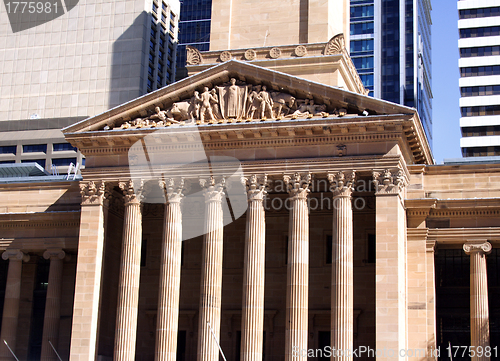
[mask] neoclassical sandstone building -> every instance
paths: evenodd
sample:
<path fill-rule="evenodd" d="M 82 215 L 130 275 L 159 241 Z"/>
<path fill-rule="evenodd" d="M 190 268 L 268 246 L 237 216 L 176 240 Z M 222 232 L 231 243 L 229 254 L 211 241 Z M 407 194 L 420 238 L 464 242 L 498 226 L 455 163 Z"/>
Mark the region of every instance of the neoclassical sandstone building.
<path fill-rule="evenodd" d="M 343 37 L 336 35 L 329 42 L 309 44 L 299 39 L 299 44 L 230 50 L 214 49 L 206 54 L 190 49 L 190 77 L 64 129 L 65 138 L 87 157 L 81 180 L 49 176 L 30 166 L 0 166 L 0 220 L 2 257 L 0 291 L 3 295 L 0 360 L 29 359 L 85 361 L 98 360 L 217 361 L 223 352 L 226 360 L 271 361 L 329 358 L 328 350 L 341 350 L 331 356 L 336 360 L 358 359 L 397 360 L 447 359 L 449 348 L 457 360 L 456 346 L 470 346 L 476 360 L 498 358 L 500 273 L 498 245 L 500 241 L 500 164 L 435 165 L 416 110 L 367 96 L 344 46 Z"/>

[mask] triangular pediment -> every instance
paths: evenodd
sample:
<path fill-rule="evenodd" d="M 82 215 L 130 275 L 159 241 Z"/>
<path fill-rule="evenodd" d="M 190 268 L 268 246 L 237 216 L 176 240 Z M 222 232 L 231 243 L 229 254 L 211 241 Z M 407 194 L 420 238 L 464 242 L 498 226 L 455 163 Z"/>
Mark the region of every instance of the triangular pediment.
<path fill-rule="evenodd" d="M 328 86 L 243 62 L 231 60 L 121 105 L 96 116 L 87 119 L 63 129 L 63 134 L 105 130 L 171 126 L 179 123 L 186 124 L 196 124 L 247 121 L 253 120 L 290 119 L 350 115 L 378 115 L 411 114 L 416 110 L 352 92 L 336 87 Z"/>
<path fill-rule="evenodd" d="M 421 158 L 418 162 L 433 163 L 430 149 L 417 113 L 415 109 L 384 101 L 336 87 L 323 84 L 240 61 L 230 60 L 148 94 L 63 129 L 66 139 L 79 148 L 87 148 L 94 144 L 115 144 L 114 138 L 136 138 L 155 129 L 171 129 L 181 133 L 199 127 L 201 132 L 231 132 L 240 133 L 249 126 L 263 129 L 271 125 L 289 127 L 311 127 L 328 132 L 330 127 L 338 127 L 343 134 L 375 132 L 384 132 L 385 122 L 392 129 L 398 129 L 416 158 Z M 405 119 L 406 126 L 395 125 L 395 118 Z M 223 140 L 227 135 L 221 134 Z"/>

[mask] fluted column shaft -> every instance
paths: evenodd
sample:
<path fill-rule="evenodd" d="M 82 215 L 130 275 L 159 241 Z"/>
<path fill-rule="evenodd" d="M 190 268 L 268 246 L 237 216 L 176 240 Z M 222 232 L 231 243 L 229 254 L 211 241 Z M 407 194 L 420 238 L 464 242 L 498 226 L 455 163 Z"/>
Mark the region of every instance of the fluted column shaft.
<path fill-rule="evenodd" d="M 263 343 L 264 301 L 265 257 L 265 213 L 263 202 L 266 193 L 265 189 L 267 181 L 267 177 L 260 183 L 256 176 L 245 179 L 245 184 L 247 188 L 248 204 L 246 223 L 245 250 L 244 255 L 243 294 L 242 314 L 241 355 L 240 359 L 243 361 L 262 361 Z"/>
<path fill-rule="evenodd" d="M 352 195 L 355 172 L 348 173 L 340 172 L 334 175 L 330 173 L 328 176 L 333 194 L 334 216 L 333 223 L 333 227 L 335 234 L 334 243 L 332 249 L 332 264 L 331 313 L 331 342 L 332 350 L 335 350 L 332 359 L 337 360 L 347 360 L 353 357 L 348 357 L 353 349 L 353 232 Z"/>
<path fill-rule="evenodd" d="M 160 186 L 165 190 L 165 195 L 167 199 L 165 206 L 165 218 L 161 256 L 160 279 L 158 298 L 158 307 L 156 331 L 156 338 L 155 361 L 176 361 L 178 326 L 181 267 L 182 233 L 182 216 L 181 207 L 183 180 L 175 181 L 171 178 L 165 182 L 160 182 Z"/>
<path fill-rule="evenodd" d="M 311 177 L 310 175 L 302 176 L 296 174 L 292 177 L 284 177 L 288 187 L 290 207 L 287 276 L 286 307 L 285 361 L 289 361 L 296 360 L 297 349 L 302 354 L 303 350 L 307 350 L 308 330 L 308 289 L 309 267 L 309 224 L 307 198 L 309 190 L 308 188 Z"/>
<path fill-rule="evenodd" d="M 218 361 L 218 347 L 209 327 L 208 323 L 210 323 L 218 343 L 220 333 L 221 311 L 223 241 L 223 220 L 222 199 L 224 195 L 223 182 L 216 184 L 213 178 L 209 181 L 203 180 L 199 181 L 204 189 L 205 199 L 205 234 L 203 240 L 203 251 L 202 274 L 201 282 L 198 335 L 197 361 Z"/>
<path fill-rule="evenodd" d="M 21 287 L 22 265 L 23 261 L 27 262 L 29 260 L 29 256 L 18 250 L 7 250 L 1 255 L 4 260 L 9 260 L 7 279 L 5 293 L 1 332 L 0 333 L 0 360 L 12 360 L 12 355 L 4 343 L 4 339 L 8 343 L 9 347 L 15 352 L 17 327 L 18 326 L 19 306 Z"/>
<path fill-rule="evenodd" d="M 490 346 L 489 317 L 487 278 L 486 255 L 490 252 L 493 246 L 488 242 L 482 243 L 466 243 L 463 247 L 465 252 L 470 255 L 470 306 L 471 328 L 471 346 L 475 353 L 471 360 L 476 361 L 490 360 L 490 357 L 485 356 L 485 347 Z M 482 350 L 482 357 L 478 356 L 478 350 Z"/>
<path fill-rule="evenodd" d="M 140 202 L 136 195 L 135 195 L 132 182 L 120 182 L 119 186 L 124 191 L 125 197 L 124 223 L 121 256 L 120 269 L 115 337 L 114 354 L 114 361 L 134 361 L 136 344 L 140 272 L 141 243 L 142 239 L 142 219 Z"/>
<path fill-rule="evenodd" d="M 48 342 L 50 341 L 57 351 L 58 343 L 60 316 L 60 308 L 63 270 L 63 261 L 66 255 L 64 251 L 60 249 L 53 249 L 51 250 L 47 250 L 44 254 L 44 259 L 50 259 L 49 276 L 47 290 L 42 339 L 41 358 L 42 361 L 48 361 L 57 360 L 57 356 Z"/>

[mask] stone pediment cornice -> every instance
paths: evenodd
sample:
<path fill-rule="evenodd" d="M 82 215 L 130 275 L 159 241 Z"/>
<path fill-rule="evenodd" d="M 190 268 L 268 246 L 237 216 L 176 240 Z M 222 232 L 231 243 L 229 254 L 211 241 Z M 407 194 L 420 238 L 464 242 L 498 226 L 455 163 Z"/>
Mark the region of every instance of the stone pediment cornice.
<path fill-rule="evenodd" d="M 338 146 L 338 156 L 350 155 L 346 152 L 346 145 L 354 143 L 367 143 L 393 141 L 400 142 L 402 148 L 406 148 L 412 159 L 408 163 L 423 163 L 428 159 L 423 152 L 416 134 L 416 127 L 414 118 L 410 116 L 392 115 L 390 116 L 352 116 L 286 120 L 278 121 L 274 120 L 228 124 L 208 124 L 198 126 L 194 124 L 176 125 L 169 128 L 163 134 L 168 135 L 169 140 L 155 145 L 155 151 L 174 151 L 181 148 L 187 143 L 191 143 L 192 138 L 199 135 L 205 150 L 220 150 L 268 147 L 278 148 L 292 146 L 308 146 L 325 144 Z M 154 135 L 158 128 L 144 127 L 93 132 L 87 132 L 68 134 L 67 139 L 85 155 L 122 154 L 128 152 L 132 144 L 149 135 Z"/>
<path fill-rule="evenodd" d="M 170 129 L 178 127 L 196 126 L 203 133 L 209 133 L 212 138 L 213 130 L 207 131 L 207 127 L 212 127 L 218 131 L 224 128 L 236 134 L 240 126 L 247 125 L 266 128 L 269 124 L 280 127 L 282 122 L 293 127 L 292 121 L 316 122 L 321 128 L 326 120 L 335 132 L 336 124 L 346 123 L 348 127 L 341 130 L 344 134 L 351 131 L 351 123 L 369 122 L 370 116 L 412 118 L 412 125 L 403 129 L 411 150 L 415 155 L 417 163 L 432 164 L 432 156 L 416 111 L 410 108 L 341 89 L 337 87 L 329 86 L 239 61 L 231 60 L 199 73 L 91 118 L 84 120 L 62 130 L 70 143 L 83 136 L 92 142 L 97 142 L 96 149 L 103 140 L 100 136 L 105 135 L 111 145 L 115 144 L 115 138 L 125 139 L 143 135 L 156 129 Z M 364 132 L 364 128 L 360 124 L 360 132 Z M 251 96 L 258 101 L 252 103 Z M 84 145 L 87 150 L 91 147 Z"/>

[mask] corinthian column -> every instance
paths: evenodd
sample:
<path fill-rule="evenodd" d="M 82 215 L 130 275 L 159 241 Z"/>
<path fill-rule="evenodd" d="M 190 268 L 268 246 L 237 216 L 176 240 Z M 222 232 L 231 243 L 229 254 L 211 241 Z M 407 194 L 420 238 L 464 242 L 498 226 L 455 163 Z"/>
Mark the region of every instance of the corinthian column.
<path fill-rule="evenodd" d="M 57 351 L 58 344 L 60 313 L 61 289 L 63 270 L 63 261 L 66 255 L 64 251 L 60 249 L 48 249 L 43 255 L 45 259 L 50 259 L 50 263 L 48 283 L 46 299 L 41 352 L 41 360 L 46 361 L 57 360 L 57 357 L 49 343 L 49 340 Z"/>
<path fill-rule="evenodd" d="M 488 360 L 491 358 L 484 355 L 485 347 L 490 346 L 489 321 L 488 295 L 487 280 L 486 254 L 491 253 L 492 247 L 489 242 L 471 242 L 463 245 L 463 249 L 470 257 L 470 306 L 471 328 L 471 348 L 477 352 L 475 356 L 470 359 L 473 361 Z M 482 348 L 482 357 L 477 356 L 478 352 Z"/>
<path fill-rule="evenodd" d="M 243 291 L 241 349 L 241 355 L 240 359 L 243 361 L 261 361 L 263 349 L 264 296 L 265 260 L 265 213 L 263 201 L 266 194 L 267 176 L 266 174 L 261 181 L 254 175 L 250 176 L 252 177 L 243 180 L 247 190 L 248 203 L 246 226 L 244 262 Z"/>
<path fill-rule="evenodd" d="M 331 317 L 331 343 L 332 349 L 336 350 L 333 359 L 338 360 L 347 360 L 353 357 L 348 357 L 353 350 L 353 226 L 352 203 L 352 192 L 354 188 L 355 171 L 349 173 L 340 172 L 334 175 L 329 173 L 328 179 L 331 184 L 331 189 L 333 193 L 334 216 L 333 223 L 333 227 L 335 234 L 333 247 L 332 262 Z"/>
<path fill-rule="evenodd" d="M 164 189 L 166 198 L 164 227 L 161 258 L 160 279 L 158 298 L 158 307 L 156 331 L 156 338 L 155 361 L 176 361 L 178 326 L 181 267 L 182 231 L 182 220 L 181 203 L 183 196 L 182 192 L 184 184 L 184 179 L 168 179 L 165 181 L 160 181 L 160 187 Z"/>
<path fill-rule="evenodd" d="M 286 317 L 285 352 L 285 360 L 290 361 L 295 360 L 297 350 L 306 350 L 308 337 L 307 333 L 308 327 L 308 304 L 309 248 L 309 226 L 307 196 L 309 192 L 309 186 L 311 179 L 311 175 L 307 174 L 302 176 L 298 173 L 293 176 L 284 176 L 284 180 L 287 185 L 289 195 L 290 207 L 288 253 L 287 278 Z"/>
<path fill-rule="evenodd" d="M 119 283 L 115 337 L 114 357 L 114 361 L 135 361 L 135 356 L 139 291 L 140 271 L 141 243 L 142 239 L 142 221 L 140 201 L 142 190 L 142 184 L 135 189 L 132 180 L 125 182 L 119 182 L 119 187 L 124 192 L 125 208 Z"/>
<path fill-rule="evenodd" d="M 2 258 L 9 261 L 4 303 L 3 311 L 2 324 L 0 335 L 1 344 L 0 345 L 0 360 L 12 360 L 12 355 L 5 344 L 4 340 L 8 343 L 9 347 L 14 351 L 16 346 L 16 334 L 18 323 L 19 305 L 21 286 L 22 262 L 28 262 L 30 257 L 17 249 L 8 249 L 2 254 Z"/>
<path fill-rule="evenodd" d="M 205 179 L 200 179 L 200 184 L 203 189 L 205 200 L 205 232 L 203 242 L 203 256 L 199 317 L 197 359 L 199 361 L 219 361 L 218 348 L 208 324 L 212 327 L 216 338 L 219 340 L 220 331 L 221 307 L 222 269 L 223 247 L 223 219 L 222 200 L 225 194 L 224 192 L 225 178 L 217 184 L 212 176 L 209 180 Z"/>

